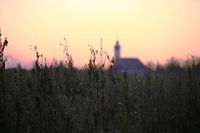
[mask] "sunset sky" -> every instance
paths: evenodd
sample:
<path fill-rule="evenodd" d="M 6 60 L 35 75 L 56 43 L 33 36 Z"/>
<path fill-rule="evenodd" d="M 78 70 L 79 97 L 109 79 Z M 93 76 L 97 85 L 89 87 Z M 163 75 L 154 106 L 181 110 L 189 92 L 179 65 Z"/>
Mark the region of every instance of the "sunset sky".
<path fill-rule="evenodd" d="M 68 43 L 69 51 L 73 58 L 76 66 L 84 66 L 87 62 L 89 58 L 89 49 L 88 45 L 92 45 L 95 49 L 99 49 L 100 38 L 103 38 L 103 48 L 108 52 L 110 56 L 113 56 L 113 49 L 115 41 L 119 40 L 122 48 L 121 53 L 123 57 L 139 57 L 145 64 L 149 61 L 165 63 L 165 61 L 171 57 L 175 57 L 179 59 L 186 59 L 188 54 L 200 56 L 200 0 L 0 0 L 0 27 L 4 37 L 8 37 L 9 45 L 6 51 L 10 64 L 13 65 L 18 62 L 25 66 L 30 66 L 35 58 L 34 52 L 30 49 L 30 45 L 37 45 L 40 52 L 49 60 L 53 58 L 64 59 L 63 48 L 59 46 L 60 43 L 64 43 L 64 38 L 66 38 Z"/>

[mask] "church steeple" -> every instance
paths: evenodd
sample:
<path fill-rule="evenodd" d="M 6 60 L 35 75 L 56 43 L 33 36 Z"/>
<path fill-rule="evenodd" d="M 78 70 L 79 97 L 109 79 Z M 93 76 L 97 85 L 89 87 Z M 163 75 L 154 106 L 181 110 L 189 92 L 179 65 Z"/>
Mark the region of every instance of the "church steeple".
<path fill-rule="evenodd" d="M 114 53 L 115 53 L 115 60 L 119 59 L 120 57 L 120 45 L 119 41 L 116 41 Z"/>

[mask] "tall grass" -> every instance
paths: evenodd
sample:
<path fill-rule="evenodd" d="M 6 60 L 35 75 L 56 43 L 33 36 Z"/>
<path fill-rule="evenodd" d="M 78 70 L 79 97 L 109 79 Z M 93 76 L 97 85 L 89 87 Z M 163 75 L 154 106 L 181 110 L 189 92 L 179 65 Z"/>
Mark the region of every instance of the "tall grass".
<path fill-rule="evenodd" d="M 4 75 L 5 67 L 6 57 L 5 59 L 4 52 L 6 47 L 8 43 L 7 39 L 6 37 L 4 41 L 2 44 L 2 40 L 1 38 L 2 34 L 1 33 L 1 28 L 0 31 L 0 125 L 2 126 L 0 126 L 3 130 L 4 131 L 8 131 L 5 129 L 9 127 L 8 126 L 6 123 L 6 118 L 4 117 L 6 114 L 6 103 L 5 105 L 6 101 L 6 94 L 5 79 Z"/>
<path fill-rule="evenodd" d="M 62 64 L 53 64 L 49 66 L 40 62 L 41 55 L 36 46 L 35 48 L 36 57 L 35 67 L 30 70 L 23 69 L 19 64 L 18 68 L 5 70 L 3 66 L 1 70 L 4 74 L 1 73 L 1 84 L 0 133 L 64 133 L 68 132 L 77 133 L 126 133 L 131 133 L 135 132 L 140 133 L 158 132 L 167 133 L 178 132 L 187 133 L 200 131 L 200 100 L 200 80 L 199 75 L 195 74 L 194 66 L 188 67 L 187 71 L 178 74 L 161 71 L 149 71 L 141 74 L 117 73 L 112 71 L 113 60 L 108 57 L 105 52 L 95 50 L 91 48 L 91 54 L 87 68 L 80 70 L 74 68 L 71 55 L 66 50 L 66 61 Z M 105 68 L 105 62 L 111 66 Z M 5 92 L 2 91 L 4 88 Z"/>

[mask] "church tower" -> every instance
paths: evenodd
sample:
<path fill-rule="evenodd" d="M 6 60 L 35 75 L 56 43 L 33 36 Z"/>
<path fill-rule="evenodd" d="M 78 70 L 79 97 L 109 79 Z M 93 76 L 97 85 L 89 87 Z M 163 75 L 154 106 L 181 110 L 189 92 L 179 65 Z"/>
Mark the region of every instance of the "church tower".
<path fill-rule="evenodd" d="M 119 59 L 120 57 L 120 46 L 119 41 L 116 41 L 114 52 L 115 54 L 115 60 Z"/>

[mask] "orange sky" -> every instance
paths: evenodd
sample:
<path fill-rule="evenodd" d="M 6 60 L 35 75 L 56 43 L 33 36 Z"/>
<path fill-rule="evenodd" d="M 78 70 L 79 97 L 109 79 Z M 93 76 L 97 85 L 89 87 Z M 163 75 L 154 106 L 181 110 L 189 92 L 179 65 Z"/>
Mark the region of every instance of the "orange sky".
<path fill-rule="evenodd" d="M 9 46 L 6 52 L 9 57 L 11 64 L 15 64 L 15 62 L 20 62 L 24 65 L 31 64 L 35 57 L 34 52 L 30 50 L 29 45 L 37 45 L 42 54 L 49 59 L 55 58 L 59 59 L 63 59 L 63 51 L 59 44 L 64 42 L 63 38 L 66 37 L 68 42 L 69 50 L 72 55 L 76 66 L 84 66 L 87 62 L 89 58 L 89 49 L 88 45 L 91 45 L 98 50 L 99 46 L 100 38 L 103 38 L 103 48 L 113 57 L 113 48 L 114 44 L 117 39 L 121 42 L 122 48 L 121 52 L 123 57 L 138 57 L 145 63 L 149 61 L 157 62 L 157 60 L 164 62 L 172 56 L 182 59 L 186 59 L 188 54 L 192 54 L 196 56 L 200 56 L 200 0 L 0 0 L 0 27 L 2 29 L 3 37 L 8 36 Z"/>

